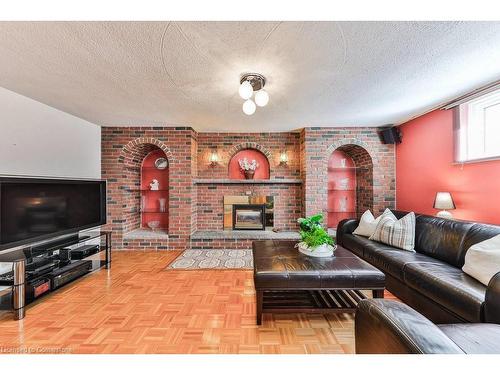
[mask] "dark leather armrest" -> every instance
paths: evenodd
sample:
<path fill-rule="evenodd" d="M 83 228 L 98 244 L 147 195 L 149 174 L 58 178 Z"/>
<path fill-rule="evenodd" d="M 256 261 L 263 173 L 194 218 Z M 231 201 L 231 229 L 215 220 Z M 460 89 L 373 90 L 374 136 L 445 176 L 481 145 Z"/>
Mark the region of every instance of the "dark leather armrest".
<path fill-rule="evenodd" d="M 412 308 L 400 302 L 396 301 L 378 299 L 362 300 L 358 306 L 355 318 L 355 337 L 356 353 L 361 354 L 463 354 L 465 353 L 433 323 Z"/>
<path fill-rule="evenodd" d="M 485 317 L 485 322 L 489 323 L 493 323 L 500 324 L 500 272 L 499 272 L 493 276 L 488 285 L 486 292 L 484 309 Z"/>
<path fill-rule="evenodd" d="M 356 229 L 359 224 L 359 220 L 353 219 L 343 219 L 345 220 L 341 220 L 337 226 L 336 237 L 336 243 L 342 246 L 343 245 L 342 240 L 344 234 L 352 234 L 352 232 Z"/>

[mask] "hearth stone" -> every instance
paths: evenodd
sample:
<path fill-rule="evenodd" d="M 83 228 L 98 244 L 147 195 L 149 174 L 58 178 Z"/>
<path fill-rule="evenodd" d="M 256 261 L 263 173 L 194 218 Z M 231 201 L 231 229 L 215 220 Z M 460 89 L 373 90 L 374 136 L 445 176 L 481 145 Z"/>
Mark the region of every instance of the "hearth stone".
<path fill-rule="evenodd" d="M 146 229 L 144 229 L 138 228 L 140 229 L 133 230 L 124 234 L 123 238 L 124 240 L 145 239 L 168 239 L 169 237 L 167 232 L 163 230 L 158 230 L 154 231 Z"/>
<path fill-rule="evenodd" d="M 244 240 L 249 239 L 249 240 L 272 239 L 279 239 L 300 240 L 299 232 L 288 231 L 276 232 L 271 231 L 251 230 L 230 230 L 232 231 L 224 230 L 225 231 L 220 230 L 218 231 L 197 231 L 192 234 L 190 238 L 194 240 L 215 239 L 229 239 Z"/>

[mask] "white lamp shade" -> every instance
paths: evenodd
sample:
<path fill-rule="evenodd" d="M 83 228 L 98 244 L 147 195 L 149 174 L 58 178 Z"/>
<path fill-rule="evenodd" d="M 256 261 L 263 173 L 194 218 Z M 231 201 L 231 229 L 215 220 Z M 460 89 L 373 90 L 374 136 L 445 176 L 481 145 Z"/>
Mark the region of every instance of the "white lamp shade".
<path fill-rule="evenodd" d="M 239 94 L 241 98 L 245 99 L 245 100 L 250 98 L 251 97 L 253 93 L 253 88 L 249 81 L 245 81 L 243 82 L 242 82 L 239 88 Z"/>
<path fill-rule="evenodd" d="M 269 95 L 264 89 L 260 89 L 255 95 L 255 102 L 257 106 L 262 107 L 266 106 L 268 104 L 269 100 Z"/>
<path fill-rule="evenodd" d="M 454 209 L 456 208 L 454 202 L 450 193 L 448 192 L 437 192 L 436 195 L 434 204 L 434 208 L 442 210 Z"/>
<path fill-rule="evenodd" d="M 256 105 L 250 98 L 243 103 L 243 108 L 242 106 L 243 111 L 246 115 L 250 115 L 254 114 L 256 110 Z"/>

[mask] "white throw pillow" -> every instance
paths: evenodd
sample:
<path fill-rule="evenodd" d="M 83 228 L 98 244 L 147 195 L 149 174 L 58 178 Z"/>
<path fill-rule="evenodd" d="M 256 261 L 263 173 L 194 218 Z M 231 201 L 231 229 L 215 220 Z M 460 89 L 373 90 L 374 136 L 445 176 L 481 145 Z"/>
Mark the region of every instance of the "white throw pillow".
<path fill-rule="evenodd" d="M 410 212 L 399 220 L 397 220 L 391 212 L 391 215 L 384 213 L 379 221 L 373 234 L 369 239 L 393 246 L 394 247 L 410 251 L 414 251 L 415 237 L 415 228 L 416 220 L 414 212 Z"/>
<path fill-rule="evenodd" d="M 358 227 L 353 231 L 353 235 L 354 234 L 362 236 L 369 237 L 374 233 L 376 227 L 382 216 L 386 214 L 391 215 L 396 221 L 396 218 L 392 212 L 387 208 L 386 209 L 383 214 L 375 219 L 373 215 L 370 210 L 366 210 L 361 217 Z"/>
<path fill-rule="evenodd" d="M 466 253 L 465 259 L 465 263 L 462 269 L 465 273 L 481 282 L 483 284 L 487 286 L 492 277 L 497 273 L 500 272 L 500 234 L 487 240 L 477 243 L 470 247 Z"/>

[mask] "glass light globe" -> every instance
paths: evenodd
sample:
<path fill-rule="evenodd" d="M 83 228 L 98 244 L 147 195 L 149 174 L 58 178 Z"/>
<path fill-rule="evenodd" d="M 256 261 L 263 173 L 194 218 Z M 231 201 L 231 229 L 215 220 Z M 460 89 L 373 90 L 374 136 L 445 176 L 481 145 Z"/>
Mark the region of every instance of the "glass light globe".
<path fill-rule="evenodd" d="M 243 103 L 243 108 L 242 106 L 243 111 L 246 115 L 250 115 L 254 114 L 256 110 L 256 105 L 250 98 Z"/>
<path fill-rule="evenodd" d="M 264 89 L 260 89 L 255 95 L 255 102 L 257 106 L 263 107 L 267 105 L 269 101 L 269 95 Z"/>
<path fill-rule="evenodd" d="M 239 94 L 244 100 L 248 99 L 252 96 L 253 92 L 253 88 L 249 81 L 245 81 L 240 85 L 239 90 Z"/>

